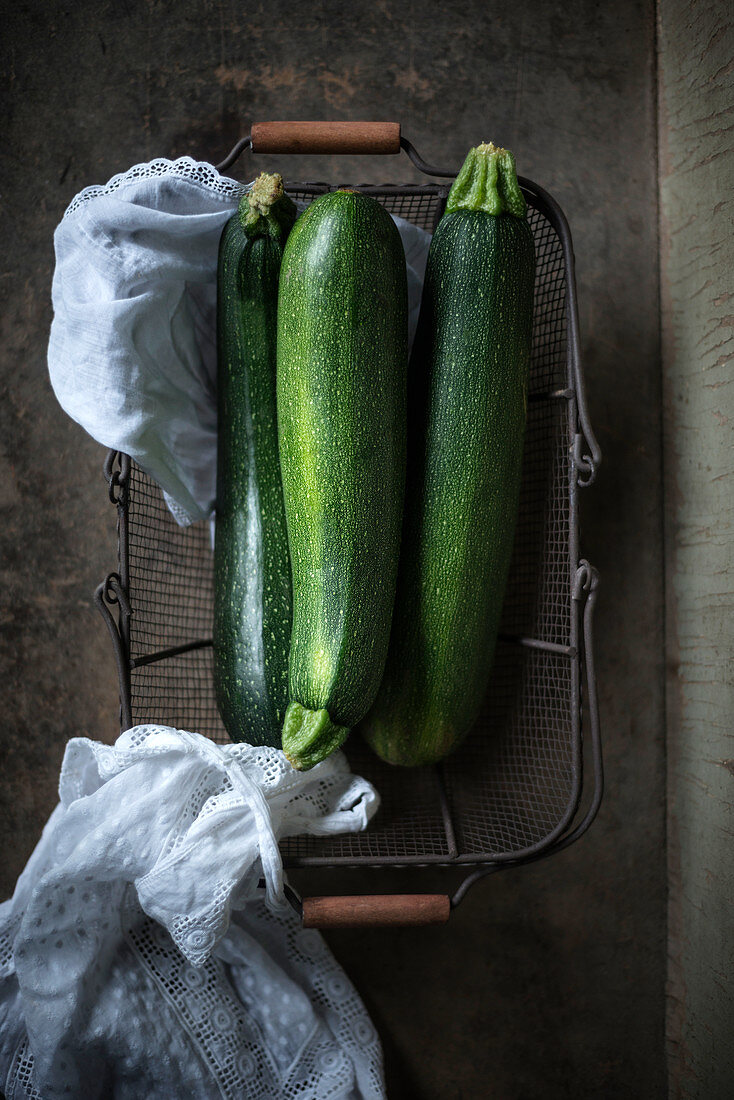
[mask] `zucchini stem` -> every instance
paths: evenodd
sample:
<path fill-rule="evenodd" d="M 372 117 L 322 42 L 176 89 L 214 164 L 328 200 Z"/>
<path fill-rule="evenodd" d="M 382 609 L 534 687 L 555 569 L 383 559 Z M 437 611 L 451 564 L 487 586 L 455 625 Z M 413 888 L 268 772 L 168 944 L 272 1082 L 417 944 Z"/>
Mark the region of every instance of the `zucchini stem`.
<path fill-rule="evenodd" d="M 250 189 L 242 198 L 239 205 L 239 218 L 246 236 L 253 237 L 268 235 L 276 240 L 284 242 L 297 217 L 297 209 L 295 204 L 285 192 L 282 176 L 277 173 L 261 173 Z"/>
<path fill-rule="evenodd" d="M 518 183 L 514 157 L 509 150 L 496 146 L 491 142 L 481 144 L 471 149 L 450 191 L 446 206 L 446 214 L 462 209 L 484 212 L 493 215 L 508 214 L 521 218 L 526 217 L 527 205 Z"/>
<path fill-rule="evenodd" d="M 326 708 L 316 711 L 307 709 L 297 702 L 290 702 L 284 719 L 282 739 L 283 750 L 288 760 L 295 769 L 305 771 L 313 767 L 339 748 L 347 738 L 349 731 L 347 727 L 336 725 L 331 719 Z"/>

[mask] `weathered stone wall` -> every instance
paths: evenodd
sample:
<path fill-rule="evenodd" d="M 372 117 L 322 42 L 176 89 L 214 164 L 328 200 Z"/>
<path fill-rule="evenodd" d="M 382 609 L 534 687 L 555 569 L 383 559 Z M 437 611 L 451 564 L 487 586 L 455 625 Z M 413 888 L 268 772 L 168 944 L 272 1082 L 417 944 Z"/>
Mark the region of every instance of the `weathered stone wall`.
<path fill-rule="evenodd" d="M 734 226 L 732 113 L 734 109 L 734 22 L 730 6 L 713 0 L 694 5 L 668 0 L 660 6 L 660 116 L 661 274 L 665 440 L 666 555 L 669 932 L 668 1034 L 671 1097 L 716 1099 L 730 1097 L 734 1083 L 734 947 L 732 829 L 734 789 L 734 590 L 731 571 L 734 547 L 734 284 Z"/>

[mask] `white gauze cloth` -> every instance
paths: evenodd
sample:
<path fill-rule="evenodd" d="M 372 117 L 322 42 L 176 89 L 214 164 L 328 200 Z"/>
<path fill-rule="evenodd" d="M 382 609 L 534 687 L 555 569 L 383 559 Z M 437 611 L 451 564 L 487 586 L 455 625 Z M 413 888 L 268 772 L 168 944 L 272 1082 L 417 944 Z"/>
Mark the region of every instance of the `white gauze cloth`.
<path fill-rule="evenodd" d="M 358 995 L 316 931 L 304 929 L 284 899 L 278 839 L 296 833 L 327 834 L 363 829 L 378 807 L 378 797 L 369 783 L 350 773 L 344 755 L 338 752 L 305 774 L 293 770 L 279 750 L 240 744 L 217 745 L 199 734 L 149 724 L 126 731 L 112 747 L 79 737 L 68 742 L 60 778 L 60 800 L 9 901 L 0 905 L 0 1087 L 8 1099 L 221 1100 L 376 1100 L 385 1096 L 379 1040 Z M 257 887 L 265 879 L 266 898 Z"/>
<path fill-rule="evenodd" d="M 175 519 L 184 524 L 208 517 L 214 508 L 216 477 L 216 269 L 220 234 L 248 186 L 222 176 L 210 165 L 186 157 L 137 165 L 102 187 L 88 187 L 73 199 L 54 235 L 56 262 L 52 288 L 53 316 L 48 353 L 50 380 L 61 406 L 100 443 L 131 455 L 162 488 Z M 406 253 L 411 341 L 416 326 L 430 234 L 406 221 L 395 218 Z"/>

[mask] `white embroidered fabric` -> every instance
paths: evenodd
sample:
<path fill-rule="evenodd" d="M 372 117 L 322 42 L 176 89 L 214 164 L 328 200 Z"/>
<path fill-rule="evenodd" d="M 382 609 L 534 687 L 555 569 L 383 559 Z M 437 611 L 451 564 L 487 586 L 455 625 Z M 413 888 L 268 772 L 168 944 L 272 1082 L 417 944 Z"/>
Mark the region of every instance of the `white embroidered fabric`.
<path fill-rule="evenodd" d="M 76 738 L 67 747 L 60 779 L 60 800 L 9 901 L 0 905 L 0 1078 L 7 1100 L 53 1100 L 63 1098 L 133 1100 L 226 1097 L 235 1100 L 376 1100 L 385 1096 L 379 1039 L 358 996 L 317 931 L 304 930 L 285 900 L 278 839 L 297 833 L 332 833 L 363 829 L 379 806 L 371 784 L 351 774 L 341 752 L 306 773 L 295 772 L 278 750 L 240 744 L 220 746 L 197 734 L 161 726 L 139 726 L 125 732 L 112 747 Z"/>
<path fill-rule="evenodd" d="M 62 408 L 101 444 L 128 453 L 158 483 L 176 520 L 182 525 L 210 516 L 214 505 L 216 476 L 216 273 L 219 238 L 247 186 L 219 174 L 213 166 L 184 157 L 171 161 L 160 159 L 134 166 L 102 186 L 88 187 L 73 199 L 55 233 L 56 264 L 52 288 L 53 316 L 47 360 L 52 385 Z M 395 218 L 406 253 L 410 340 L 415 331 L 430 235 L 407 221 Z"/>

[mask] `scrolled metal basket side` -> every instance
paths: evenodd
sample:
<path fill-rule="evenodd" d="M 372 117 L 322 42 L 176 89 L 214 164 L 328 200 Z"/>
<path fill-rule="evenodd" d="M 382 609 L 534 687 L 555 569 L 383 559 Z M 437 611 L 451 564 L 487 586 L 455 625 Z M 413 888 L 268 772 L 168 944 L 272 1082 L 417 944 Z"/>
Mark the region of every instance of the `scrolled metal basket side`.
<path fill-rule="evenodd" d="M 103 469 L 110 501 L 117 509 L 118 555 L 118 571 L 111 572 L 95 590 L 94 601 L 101 614 L 111 638 L 118 676 L 120 700 L 120 726 L 123 731 L 132 725 L 129 630 L 129 624 L 132 611 L 129 594 L 128 543 L 128 529 L 127 516 L 131 462 L 131 456 L 113 449 L 107 453 Z M 116 608 L 117 616 L 112 613 Z"/>

